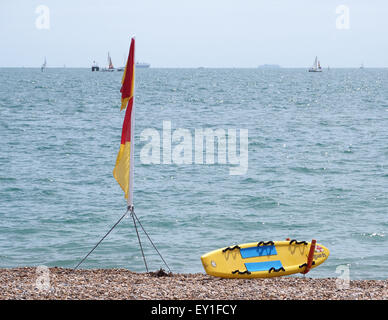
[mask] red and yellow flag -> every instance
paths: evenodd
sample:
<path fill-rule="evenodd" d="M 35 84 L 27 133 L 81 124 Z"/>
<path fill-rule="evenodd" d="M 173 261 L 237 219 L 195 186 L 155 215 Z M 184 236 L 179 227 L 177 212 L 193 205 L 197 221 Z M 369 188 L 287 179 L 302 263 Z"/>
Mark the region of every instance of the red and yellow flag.
<path fill-rule="evenodd" d="M 131 157 L 131 134 L 133 103 L 135 72 L 134 57 L 135 47 L 135 39 L 132 38 L 127 62 L 122 79 L 122 86 L 120 91 L 122 95 L 121 98 L 121 110 L 126 109 L 126 111 L 123 124 L 120 148 L 117 157 L 116 164 L 112 174 L 125 193 L 125 198 L 128 198 L 130 183 Z"/>

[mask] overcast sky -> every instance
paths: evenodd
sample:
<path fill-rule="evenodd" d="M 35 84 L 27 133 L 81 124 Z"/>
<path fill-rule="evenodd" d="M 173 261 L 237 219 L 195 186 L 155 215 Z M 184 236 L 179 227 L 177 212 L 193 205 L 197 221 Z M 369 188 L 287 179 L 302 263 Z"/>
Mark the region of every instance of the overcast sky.
<path fill-rule="evenodd" d="M 136 60 L 148 62 L 154 67 L 256 67 L 262 64 L 278 64 L 285 67 L 309 67 L 317 54 L 323 67 L 358 67 L 363 63 L 368 67 L 388 67 L 388 0 L 380 0 L 199 0 L 78 0 L 0 0 L 0 67 L 16 66 L 40 67 L 46 55 L 48 66 L 90 67 L 94 59 L 101 66 L 105 66 L 108 50 L 115 66 L 121 66 L 128 53 L 130 35 L 136 35 Z M 344 12 L 336 13 L 337 8 L 344 4 L 349 10 L 348 28 L 338 28 L 338 18 L 342 27 L 346 21 L 341 18 Z M 42 11 L 36 11 L 41 4 L 49 9 L 49 23 L 42 18 Z"/>

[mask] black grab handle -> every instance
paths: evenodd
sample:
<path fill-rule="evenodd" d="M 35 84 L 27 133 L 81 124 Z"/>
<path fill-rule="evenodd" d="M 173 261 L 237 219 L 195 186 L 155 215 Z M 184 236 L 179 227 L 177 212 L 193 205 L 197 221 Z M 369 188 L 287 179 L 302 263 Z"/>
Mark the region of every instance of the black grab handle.
<path fill-rule="evenodd" d="M 272 271 L 277 272 L 284 271 L 286 270 L 282 267 L 281 267 L 277 269 L 276 270 L 273 266 L 272 268 L 270 268 L 268 272 L 271 273 Z"/>
<path fill-rule="evenodd" d="M 229 250 L 233 251 L 235 249 L 242 249 L 237 245 L 236 245 L 232 247 L 228 247 L 224 249 L 223 248 L 223 252 L 225 252 Z"/>
<path fill-rule="evenodd" d="M 249 274 L 247 275 L 251 274 L 251 272 L 247 270 L 243 271 L 235 270 L 236 271 L 232 271 L 232 274 L 238 273 L 239 274 Z"/>
<path fill-rule="evenodd" d="M 257 246 L 261 246 L 274 245 L 274 242 L 273 241 L 263 242 L 265 241 L 261 241 L 259 242 L 258 242 Z"/>
<path fill-rule="evenodd" d="M 297 241 L 296 239 L 292 239 L 289 243 L 289 245 L 292 245 L 294 243 L 297 245 L 304 244 L 302 245 L 307 245 L 309 244 L 305 241 Z"/>

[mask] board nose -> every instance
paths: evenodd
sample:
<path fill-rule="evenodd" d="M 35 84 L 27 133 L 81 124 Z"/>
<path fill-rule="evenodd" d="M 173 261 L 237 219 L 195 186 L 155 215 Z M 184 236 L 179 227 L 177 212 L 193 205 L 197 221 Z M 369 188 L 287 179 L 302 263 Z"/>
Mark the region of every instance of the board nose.
<path fill-rule="evenodd" d="M 214 257 L 212 257 L 206 254 L 206 255 L 201 256 L 201 261 L 203 266 L 205 270 L 215 270 L 217 267 L 217 261 L 215 261 Z"/>

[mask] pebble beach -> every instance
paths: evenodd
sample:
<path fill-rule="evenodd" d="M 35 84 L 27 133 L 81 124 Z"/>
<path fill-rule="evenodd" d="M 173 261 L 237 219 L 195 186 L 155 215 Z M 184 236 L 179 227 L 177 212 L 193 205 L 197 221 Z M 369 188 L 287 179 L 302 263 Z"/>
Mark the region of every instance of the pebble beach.
<path fill-rule="evenodd" d="M 268 278 L 264 279 L 225 279 L 213 277 L 202 273 L 188 274 L 177 274 L 167 273 L 162 270 L 146 273 L 138 273 L 123 269 L 82 269 L 76 270 L 56 267 L 46 269 L 45 273 L 40 272 L 34 267 L 0 269 L 0 300 L 7 300 L 307 300 L 388 300 L 388 280 L 352 280 L 348 283 L 342 282 L 335 278 L 324 278 L 318 279 L 305 276 Z"/>

